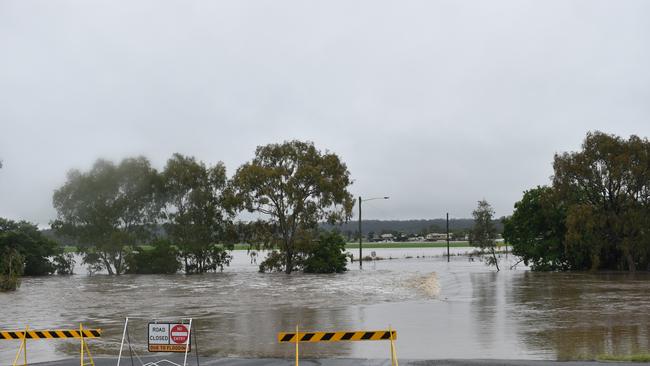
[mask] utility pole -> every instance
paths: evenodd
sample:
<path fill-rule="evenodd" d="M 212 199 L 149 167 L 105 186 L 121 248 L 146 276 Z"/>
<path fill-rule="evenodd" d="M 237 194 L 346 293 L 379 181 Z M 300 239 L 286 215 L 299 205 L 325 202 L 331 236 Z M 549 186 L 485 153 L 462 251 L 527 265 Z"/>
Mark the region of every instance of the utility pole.
<path fill-rule="evenodd" d="M 359 211 L 359 261 L 360 269 L 362 269 L 362 263 L 363 262 L 362 251 L 362 207 L 361 209 L 362 200 L 361 196 L 358 197 Z"/>
<path fill-rule="evenodd" d="M 450 262 L 450 245 L 449 226 L 449 215 L 447 212 L 446 217 L 446 232 L 447 250 L 447 261 Z"/>
<path fill-rule="evenodd" d="M 362 236 L 363 238 L 362 231 L 362 210 L 361 206 L 363 201 L 361 196 L 358 197 L 359 213 L 359 261 L 360 269 L 362 269 L 363 256 L 362 255 Z M 388 195 L 383 197 L 377 197 L 373 198 L 365 199 L 365 201 L 378 200 L 385 200 L 389 199 Z"/>

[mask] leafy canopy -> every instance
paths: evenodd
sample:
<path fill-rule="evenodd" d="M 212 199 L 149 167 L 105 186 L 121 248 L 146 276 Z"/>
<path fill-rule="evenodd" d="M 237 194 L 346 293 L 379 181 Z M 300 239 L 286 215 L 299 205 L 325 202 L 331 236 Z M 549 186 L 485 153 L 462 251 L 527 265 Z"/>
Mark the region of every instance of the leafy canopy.
<path fill-rule="evenodd" d="M 201 162 L 196 161 L 193 157 L 186 157 L 175 153 L 168 161 L 162 175 L 164 198 L 164 215 L 166 220 L 164 226 L 169 239 L 180 248 L 180 254 L 184 261 L 185 273 L 201 273 L 211 270 L 221 269 L 229 263 L 231 256 L 225 251 L 233 248 L 232 237 L 229 231 L 232 224 L 233 213 L 227 206 L 224 192 L 226 185 L 226 173 L 225 166 L 220 162 L 212 167 L 207 167 Z"/>
<path fill-rule="evenodd" d="M 159 184 L 156 171 L 150 166 L 150 162 L 144 157 L 123 159 L 119 166 L 105 160 L 98 160 L 87 173 L 76 170 L 69 172 L 66 183 L 54 193 L 53 203 L 57 213 L 57 217 L 52 226 L 58 234 L 74 239 L 86 250 L 85 261 L 107 270 L 109 274 L 120 274 L 126 271 L 125 257 L 127 253 L 126 249 L 149 237 L 150 231 L 158 218 L 159 212 Z"/>
<path fill-rule="evenodd" d="M 477 208 L 473 211 L 474 225 L 470 233 L 470 244 L 478 247 L 483 251 L 487 250 L 492 255 L 488 259 L 488 264 L 496 266 L 497 271 L 499 271 L 498 261 L 496 255 L 496 243 L 497 231 L 493 219 L 494 211 L 490 204 L 485 199 L 478 202 Z"/>
<path fill-rule="evenodd" d="M 264 218 L 256 225 L 264 227 L 260 236 L 264 241 L 264 247 L 277 249 L 281 257 L 282 269 L 287 273 L 291 273 L 299 263 L 299 259 L 305 252 L 300 248 L 307 246 L 312 235 L 308 232 L 315 230 L 319 221 L 338 222 L 346 220 L 352 215 L 353 199 L 347 188 L 351 185 L 350 174 L 345 165 L 336 154 L 318 151 L 312 142 L 293 141 L 259 146 L 256 150 L 253 160 L 241 166 L 232 179 L 231 186 L 234 202 L 241 208 L 262 214 Z"/>
<path fill-rule="evenodd" d="M 522 200 L 517 203 L 513 215 L 506 220 L 504 235 L 517 255 L 532 264 L 533 269 L 544 270 L 622 270 L 635 271 L 639 268 L 650 271 L 650 166 L 650 141 L 633 135 L 627 140 L 620 137 L 599 132 L 589 132 L 586 137 L 580 151 L 556 154 L 553 162 L 554 174 L 551 187 L 541 187 L 525 192 Z"/>

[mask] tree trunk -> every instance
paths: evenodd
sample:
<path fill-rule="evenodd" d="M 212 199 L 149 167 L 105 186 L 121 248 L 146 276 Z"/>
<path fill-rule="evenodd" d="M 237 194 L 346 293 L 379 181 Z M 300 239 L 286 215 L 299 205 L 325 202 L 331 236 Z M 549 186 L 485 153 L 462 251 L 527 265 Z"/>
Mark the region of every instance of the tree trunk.
<path fill-rule="evenodd" d="M 498 260 L 497 260 L 495 248 L 493 246 L 492 250 L 492 254 L 497 272 L 500 271 L 499 265 L 498 264 Z"/>
<path fill-rule="evenodd" d="M 292 270 L 292 260 L 293 254 L 291 251 L 287 251 L 285 261 L 285 273 L 287 274 L 291 274 Z"/>
<path fill-rule="evenodd" d="M 109 260 L 104 256 L 106 255 L 102 255 L 101 258 L 104 263 L 104 265 L 106 268 L 109 275 L 113 275 L 114 273 L 112 265 Z"/>
<path fill-rule="evenodd" d="M 631 253 L 627 253 L 626 257 L 628 264 L 628 268 L 630 272 L 635 272 L 636 270 L 636 265 L 633 257 Z"/>

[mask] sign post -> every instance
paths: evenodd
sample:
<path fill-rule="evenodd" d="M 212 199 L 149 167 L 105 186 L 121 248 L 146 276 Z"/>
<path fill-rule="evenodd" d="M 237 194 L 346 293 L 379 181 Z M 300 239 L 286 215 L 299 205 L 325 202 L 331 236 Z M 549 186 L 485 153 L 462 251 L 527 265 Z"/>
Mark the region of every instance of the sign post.
<path fill-rule="evenodd" d="M 190 335 L 190 328 L 191 324 L 175 323 L 148 323 L 148 352 L 188 352 L 191 350 Z"/>

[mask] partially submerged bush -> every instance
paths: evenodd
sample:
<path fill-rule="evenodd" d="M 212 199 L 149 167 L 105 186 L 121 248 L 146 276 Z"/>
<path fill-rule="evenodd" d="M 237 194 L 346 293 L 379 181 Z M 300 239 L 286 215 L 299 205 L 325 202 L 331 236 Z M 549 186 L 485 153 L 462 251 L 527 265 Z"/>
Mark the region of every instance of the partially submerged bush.
<path fill-rule="evenodd" d="M 181 266 L 179 259 L 178 251 L 175 246 L 171 245 L 168 241 L 160 240 L 152 244 L 152 248 L 140 248 L 136 251 L 132 251 L 127 257 L 127 264 L 128 266 L 127 273 L 138 274 L 172 274 L 177 273 Z"/>
<path fill-rule="evenodd" d="M 20 276 L 22 275 L 24 268 L 24 258 L 17 250 L 8 248 L 1 253 L 0 260 L 0 291 L 12 291 L 17 289 L 20 284 Z"/>
<path fill-rule="evenodd" d="M 333 231 L 331 232 L 322 232 L 317 242 L 315 242 L 304 263 L 304 272 L 309 273 L 340 273 L 346 271 L 347 256 L 345 254 L 345 239 L 337 232 Z"/>

